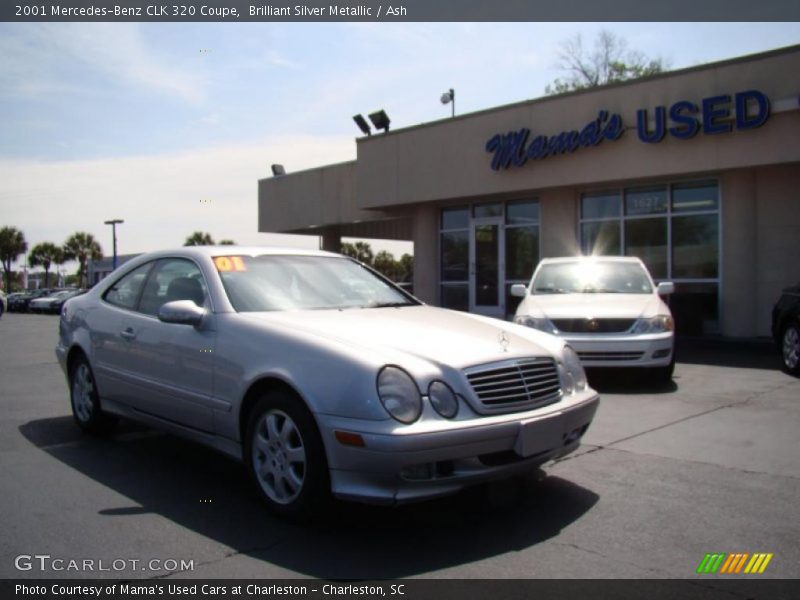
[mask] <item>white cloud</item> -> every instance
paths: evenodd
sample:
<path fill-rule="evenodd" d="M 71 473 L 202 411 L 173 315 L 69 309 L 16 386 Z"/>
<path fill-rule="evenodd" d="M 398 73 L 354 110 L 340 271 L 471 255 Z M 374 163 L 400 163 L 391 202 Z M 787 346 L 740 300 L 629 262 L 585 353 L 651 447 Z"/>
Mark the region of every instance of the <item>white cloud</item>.
<path fill-rule="evenodd" d="M 290 171 L 354 159 L 355 145 L 352 137 L 282 136 L 244 145 L 221 146 L 171 154 L 113 159 L 48 162 L 12 160 L 0 160 L 0 199 L 4 224 L 15 226 L 25 233 L 34 232 L 36 237 L 28 236 L 29 247 L 44 240 L 60 244 L 74 231 L 87 230 L 99 239 L 106 252 L 110 254 L 110 231 L 102 221 L 121 217 L 126 223 L 118 228 L 119 253 L 141 252 L 180 245 L 193 230 L 209 231 L 216 239 L 232 238 L 240 243 L 310 246 L 316 241 L 257 233 L 257 179 L 269 176 L 269 164 L 280 161 Z"/>
<path fill-rule="evenodd" d="M 178 97 L 190 103 L 200 103 L 204 98 L 203 82 L 197 75 L 170 63 L 174 57 L 159 55 L 152 50 L 153 44 L 144 39 L 141 25 L 133 23 L 60 23 L 56 24 L 38 24 L 4 28 L 4 35 L 0 37 L 0 53 L 3 57 L 0 73 L 0 82 L 5 89 L 23 95 L 42 95 L 67 91 L 92 93 L 94 85 L 85 90 L 68 80 L 65 73 L 73 72 L 76 67 L 89 69 L 88 73 L 101 75 L 96 87 L 102 89 L 110 82 Z"/>

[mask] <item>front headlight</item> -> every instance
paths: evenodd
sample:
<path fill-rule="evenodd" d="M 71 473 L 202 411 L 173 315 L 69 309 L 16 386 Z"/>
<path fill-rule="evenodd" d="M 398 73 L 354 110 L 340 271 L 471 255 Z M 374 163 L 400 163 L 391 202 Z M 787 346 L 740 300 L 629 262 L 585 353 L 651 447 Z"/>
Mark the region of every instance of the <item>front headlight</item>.
<path fill-rule="evenodd" d="M 586 375 L 577 353 L 568 345 L 563 348 L 563 366 L 565 373 L 564 390 L 565 394 L 571 394 L 580 392 L 586 389 L 587 385 Z"/>
<path fill-rule="evenodd" d="M 644 334 L 669 332 L 674 330 L 674 323 L 673 318 L 669 315 L 658 315 L 654 317 L 645 319 L 639 319 L 631 331 L 634 334 Z"/>
<path fill-rule="evenodd" d="M 379 398 L 383 406 L 392 417 L 402 423 L 407 424 L 414 422 L 419 418 L 422 408 L 422 400 L 418 387 L 410 375 L 398 367 L 392 366 L 384 366 L 379 373 L 377 380 L 377 386 Z"/>
<path fill-rule="evenodd" d="M 555 332 L 555 328 L 549 319 L 545 317 L 534 317 L 526 315 L 514 316 L 514 323 L 522 325 L 552 334 Z"/>
<path fill-rule="evenodd" d="M 431 404 L 438 414 L 446 418 L 451 419 L 455 417 L 458 411 L 458 400 L 452 389 L 446 383 L 436 380 L 429 384 L 428 393 Z"/>

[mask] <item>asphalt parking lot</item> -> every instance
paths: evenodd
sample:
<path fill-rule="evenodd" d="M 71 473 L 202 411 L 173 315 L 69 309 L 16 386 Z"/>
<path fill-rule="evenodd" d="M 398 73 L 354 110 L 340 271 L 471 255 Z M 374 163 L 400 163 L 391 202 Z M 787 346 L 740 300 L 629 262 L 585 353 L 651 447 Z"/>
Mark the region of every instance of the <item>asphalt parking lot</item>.
<path fill-rule="evenodd" d="M 602 394 L 601 408 L 579 452 L 545 469 L 546 477 L 481 486 L 449 498 L 395 509 L 342 504 L 327 522 L 301 526 L 280 521 L 261 507 L 240 466 L 212 451 L 157 432 L 125 424 L 110 440 L 82 436 L 72 422 L 65 383 L 53 353 L 57 332 L 57 316 L 6 314 L 0 321 L 0 396 L 3 405 L 0 421 L 0 577 L 179 577 L 274 578 L 311 577 L 359 579 L 412 577 L 467 578 L 692 578 L 706 552 L 767 552 L 775 554 L 762 577 L 799 577 L 800 565 L 800 381 L 779 371 L 777 356 L 762 347 L 701 346 L 682 348 L 673 384 L 658 387 L 630 374 L 590 373 L 590 379 Z M 128 560 L 124 569 L 104 572 L 17 570 L 15 557 L 35 554 L 73 560 Z M 192 570 L 179 573 L 141 566 L 152 559 L 193 561 Z"/>

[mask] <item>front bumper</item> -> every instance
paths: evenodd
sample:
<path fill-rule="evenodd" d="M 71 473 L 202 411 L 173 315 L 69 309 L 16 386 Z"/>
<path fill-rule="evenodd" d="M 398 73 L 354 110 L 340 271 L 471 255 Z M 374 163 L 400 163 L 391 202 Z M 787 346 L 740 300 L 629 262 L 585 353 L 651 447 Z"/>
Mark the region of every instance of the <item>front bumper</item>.
<path fill-rule="evenodd" d="M 596 335 L 592 334 L 578 335 L 560 335 L 578 354 L 584 367 L 660 367 L 669 365 L 672 360 L 674 351 L 674 336 L 672 332 L 658 334 L 636 335 L 623 334 L 611 335 Z"/>
<path fill-rule="evenodd" d="M 339 498 L 379 504 L 396 504 L 431 498 L 456 492 L 469 485 L 528 471 L 548 461 L 565 455 L 575 450 L 593 418 L 600 399 L 592 389 L 548 406 L 525 412 L 474 418 L 463 421 L 423 421 L 407 426 L 382 421 L 373 423 L 316 415 L 327 450 L 333 494 Z M 364 448 L 341 445 L 334 437 L 335 430 L 359 433 L 366 443 Z M 395 430 L 387 432 L 387 424 Z"/>

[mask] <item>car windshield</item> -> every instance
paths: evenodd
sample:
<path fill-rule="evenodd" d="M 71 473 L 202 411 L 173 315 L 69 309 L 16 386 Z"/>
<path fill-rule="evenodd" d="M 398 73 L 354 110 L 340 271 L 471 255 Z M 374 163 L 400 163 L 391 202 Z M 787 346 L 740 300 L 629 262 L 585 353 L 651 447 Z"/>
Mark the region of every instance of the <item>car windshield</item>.
<path fill-rule="evenodd" d="M 532 282 L 532 294 L 606 293 L 647 294 L 652 293 L 652 285 L 645 269 L 639 263 L 603 261 L 592 260 L 554 263 L 542 265 Z"/>
<path fill-rule="evenodd" d="M 215 257 L 214 261 L 231 304 L 239 312 L 305 310 L 392 307 L 416 305 L 417 301 L 397 288 L 381 279 L 359 264 L 347 258 L 318 256 L 286 255 L 262 255 L 257 257 L 245 256 L 229 256 Z"/>

